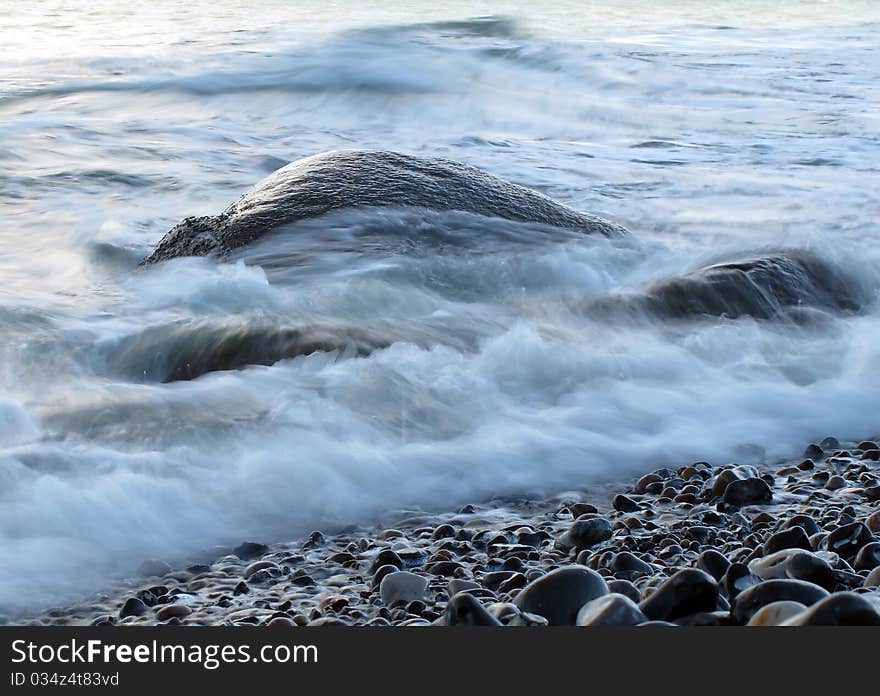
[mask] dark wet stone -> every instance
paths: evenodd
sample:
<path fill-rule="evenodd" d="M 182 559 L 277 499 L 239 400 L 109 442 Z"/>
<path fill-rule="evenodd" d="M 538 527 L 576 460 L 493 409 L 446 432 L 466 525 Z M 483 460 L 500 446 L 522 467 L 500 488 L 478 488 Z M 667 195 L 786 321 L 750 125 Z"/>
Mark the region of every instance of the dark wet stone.
<path fill-rule="evenodd" d="M 486 610 L 474 596 L 464 591 L 452 597 L 447 605 L 444 616 L 444 624 L 450 626 L 502 626 L 501 622 Z"/>
<path fill-rule="evenodd" d="M 581 515 L 598 513 L 598 507 L 588 503 L 579 502 L 571 505 L 571 511 L 573 518 L 577 519 Z"/>
<path fill-rule="evenodd" d="M 276 616 L 268 621 L 266 624 L 266 628 L 292 628 L 298 626 L 291 618 L 284 616 Z"/>
<path fill-rule="evenodd" d="M 313 620 L 309 621 L 308 626 L 312 627 L 323 626 L 349 626 L 349 623 L 341 618 L 325 616 L 326 617 L 320 617 Z"/>
<path fill-rule="evenodd" d="M 750 478 L 733 481 L 725 488 L 723 499 L 729 505 L 738 507 L 746 505 L 769 503 L 772 499 L 772 492 L 769 485 L 763 480 L 759 478 Z"/>
<path fill-rule="evenodd" d="M 430 573 L 434 575 L 449 576 L 453 576 L 458 571 L 464 567 L 460 562 L 448 560 L 442 560 L 427 564 L 425 569 Z"/>
<path fill-rule="evenodd" d="M 393 565 L 399 569 L 403 568 L 404 563 L 400 556 L 397 553 L 390 549 L 382 549 L 375 558 L 371 567 L 371 573 L 375 573 L 380 567 L 387 565 Z"/>
<path fill-rule="evenodd" d="M 576 626 L 634 626 L 649 620 L 639 608 L 638 605 L 627 596 L 620 594 L 608 594 L 590 601 L 581 608 L 577 615 Z"/>
<path fill-rule="evenodd" d="M 513 590 L 522 588 L 528 584 L 528 580 L 524 574 L 516 571 L 515 573 L 499 585 L 498 590 L 501 593 L 508 593 Z"/>
<path fill-rule="evenodd" d="M 609 592 L 623 595 L 627 597 L 637 604 L 641 599 L 641 595 L 639 591 L 631 581 L 620 579 L 611 579 L 607 581 Z"/>
<path fill-rule="evenodd" d="M 809 606 L 829 596 L 828 592 L 820 586 L 806 581 L 790 579 L 771 579 L 749 588 L 740 593 L 734 601 L 732 613 L 737 623 L 746 623 L 758 609 L 772 602 L 783 601 L 794 601 Z"/>
<path fill-rule="evenodd" d="M 455 529 L 452 525 L 448 524 L 441 524 L 434 529 L 432 536 L 432 538 L 436 540 L 453 537 L 455 536 Z"/>
<path fill-rule="evenodd" d="M 768 555 L 784 549 L 791 549 L 796 548 L 808 550 L 812 550 L 809 537 L 804 529 L 798 525 L 790 528 L 777 532 L 765 540 L 763 544 L 764 548 L 764 552 Z"/>
<path fill-rule="evenodd" d="M 92 620 L 89 625 L 97 627 L 106 627 L 115 626 L 116 622 L 115 617 L 108 615 L 101 615 Z"/>
<path fill-rule="evenodd" d="M 267 553 L 270 548 L 266 545 L 261 543 L 250 541 L 245 541 L 234 548 L 232 552 L 242 560 L 250 560 L 261 556 Z"/>
<path fill-rule="evenodd" d="M 870 571 L 879 566 L 880 566 L 880 542 L 870 542 L 861 548 L 854 561 L 853 568 L 857 571 Z"/>
<path fill-rule="evenodd" d="M 243 575 L 245 580 L 250 580 L 257 574 L 262 572 L 261 578 L 266 578 L 272 576 L 276 576 L 281 575 L 281 568 L 275 563 L 271 561 L 257 561 L 257 562 L 250 564 L 245 570 Z"/>
<path fill-rule="evenodd" d="M 134 597 L 130 597 L 121 608 L 119 614 L 120 619 L 130 616 L 140 616 L 144 614 L 148 611 L 148 607 L 141 599 Z"/>
<path fill-rule="evenodd" d="M 832 475 L 825 484 L 825 488 L 829 490 L 837 490 L 846 487 L 846 480 L 842 476 L 838 475 Z"/>
<path fill-rule="evenodd" d="M 750 571 L 764 580 L 789 578 L 811 582 L 831 591 L 836 583 L 834 571 L 829 564 L 811 552 L 803 549 L 785 549 L 753 561 L 749 565 Z"/>
<path fill-rule="evenodd" d="M 810 516 L 803 514 L 795 514 L 786 523 L 786 528 L 802 527 L 809 537 L 821 531 L 815 520 Z"/>
<path fill-rule="evenodd" d="M 653 567 L 630 552 L 625 551 L 615 555 L 610 567 L 615 572 L 628 571 L 651 575 L 655 572 Z"/>
<path fill-rule="evenodd" d="M 640 508 L 638 503 L 632 499 L 622 494 L 619 494 L 613 497 L 612 505 L 614 509 L 620 512 L 637 512 Z"/>
<path fill-rule="evenodd" d="M 864 451 L 877 450 L 878 448 L 877 443 L 871 440 L 866 440 L 860 442 L 855 448 Z"/>
<path fill-rule="evenodd" d="M 718 596 L 718 587 L 714 579 L 702 570 L 691 568 L 678 571 L 659 585 L 653 593 L 639 604 L 641 611 L 651 619 L 661 619 L 671 621 L 678 618 L 703 611 L 711 611 L 716 608 Z"/>
<path fill-rule="evenodd" d="M 608 593 L 608 588 L 604 579 L 596 572 L 584 566 L 571 565 L 552 571 L 533 581 L 518 594 L 514 602 L 521 610 L 545 617 L 551 625 L 575 625 L 578 612 L 583 605 L 592 600 Z"/>
<path fill-rule="evenodd" d="M 181 619 L 192 613 L 192 609 L 188 606 L 184 604 L 172 603 L 159 608 L 156 614 L 158 621 L 166 621 L 173 618 Z"/>
<path fill-rule="evenodd" d="M 612 525 L 608 520 L 601 517 L 592 517 L 594 518 L 578 519 L 574 521 L 568 531 L 556 540 L 556 545 L 560 550 L 567 551 L 573 549 L 577 550 L 586 549 L 611 538 L 612 532 Z"/>
<path fill-rule="evenodd" d="M 634 493 L 639 494 L 643 494 L 647 492 L 647 488 L 652 484 L 658 483 L 662 483 L 663 479 L 655 473 L 650 473 L 641 477 L 636 483 L 633 488 Z"/>
<path fill-rule="evenodd" d="M 803 453 L 804 457 L 813 459 L 814 461 L 823 458 L 824 454 L 824 450 L 818 445 L 814 443 L 810 443 L 805 449 Z"/>
<path fill-rule="evenodd" d="M 138 568 L 137 572 L 140 577 L 161 577 L 166 575 L 174 570 L 169 564 L 163 561 L 155 559 L 147 559 L 142 562 Z"/>
<path fill-rule="evenodd" d="M 746 564 L 739 562 L 735 562 L 730 565 L 720 583 L 728 599 L 732 602 L 742 592 L 760 583 L 761 579 L 750 571 Z"/>
<path fill-rule="evenodd" d="M 384 577 L 389 574 L 401 570 L 398 566 L 390 564 L 380 566 L 373 574 L 372 585 L 374 589 L 379 587 Z"/>
<path fill-rule="evenodd" d="M 250 590 L 248 584 L 244 581 L 240 581 L 235 587 L 233 591 L 234 595 L 247 594 Z"/>
<path fill-rule="evenodd" d="M 839 592 L 819 601 L 805 611 L 788 620 L 784 625 L 807 626 L 829 625 L 838 626 L 856 626 L 861 625 L 880 626 L 880 611 L 877 604 L 868 600 L 865 596 L 852 592 Z"/>
<path fill-rule="evenodd" d="M 824 548 L 836 553 L 846 560 L 852 560 L 858 553 L 862 547 L 877 540 L 866 525 L 860 522 L 855 522 L 837 528 L 828 534 L 823 544 Z"/>
<path fill-rule="evenodd" d="M 730 562 L 721 553 L 714 549 L 707 549 L 701 553 L 696 562 L 696 567 L 704 571 L 714 578 L 716 582 L 722 579 L 730 566 Z"/>

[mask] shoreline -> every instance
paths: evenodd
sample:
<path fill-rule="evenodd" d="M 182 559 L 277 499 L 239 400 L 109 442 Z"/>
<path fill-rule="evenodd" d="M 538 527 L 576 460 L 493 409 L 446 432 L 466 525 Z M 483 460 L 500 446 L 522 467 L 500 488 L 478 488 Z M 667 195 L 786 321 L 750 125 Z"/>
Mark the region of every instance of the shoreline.
<path fill-rule="evenodd" d="M 781 464 L 760 466 L 690 463 L 649 472 L 627 486 L 588 489 L 540 499 L 497 499 L 444 514 L 402 514 L 387 527 L 371 526 L 325 535 L 317 531 L 304 538 L 271 546 L 247 540 L 213 562 L 174 569 L 162 561 L 144 561 L 140 580 L 121 583 L 90 601 L 45 611 L 17 625 L 257 625 L 280 626 L 329 625 L 633 625 L 655 623 L 683 625 L 880 624 L 880 452 L 876 440 L 844 443 L 828 438 Z"/>

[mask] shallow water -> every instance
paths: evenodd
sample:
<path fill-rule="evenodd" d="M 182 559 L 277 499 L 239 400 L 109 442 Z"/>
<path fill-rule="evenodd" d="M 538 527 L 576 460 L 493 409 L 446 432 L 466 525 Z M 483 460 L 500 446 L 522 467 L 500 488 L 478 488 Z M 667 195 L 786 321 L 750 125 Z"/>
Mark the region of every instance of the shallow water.
<path fill-rule="evenodd" d="M 321 526 L 369 521 L 379 512 L 408 504 L 443 508 L 496 494 L 551 491 L 693 458 L 774 458 L 824 434 L 859 438 L 880 432 L 877 221 L 880 210 L 880 66 L 876 46 L 880 10 L 874 2 L 688 2 L 664 11 L 642 2 L 560 3 L 540 12 L 524 3 L 447 3 L 436 11 L 405 3 L 248 3 L 131 3 L 37 1 L 0 8 L 0 331 L 0 610 L 11 612 L 66 601 L 153 556 L 175 560 L 216 543 L 293 536 Z M 135 265 L 167 229 L 186 215 L 217 213 L 267 173 L 296 158 L 339 147 L 385 148 L 464 161 L 626 226 L 634 233 L 626 241 L 547 235 L 532 227 L 460 214 L 391 209 L 334 213 L 238 252 L 226 262 L 186 258 L 136 272 Z M 720 318 L 675 323 L 644 315 L 613 321 L 582 311 L 585 303 L 713 262 L 780 247 L 809 249 L 827 259 L 870 299 L 862 311 L 803 324 Z M 391 344 L 367 357 L 323 353 L 169 384 L 154 378 L 180 332 L 205 326 L 303 325 L 313 323 L 378 333 Z M 124 347 L 158 345 L 134 356 Z"/>

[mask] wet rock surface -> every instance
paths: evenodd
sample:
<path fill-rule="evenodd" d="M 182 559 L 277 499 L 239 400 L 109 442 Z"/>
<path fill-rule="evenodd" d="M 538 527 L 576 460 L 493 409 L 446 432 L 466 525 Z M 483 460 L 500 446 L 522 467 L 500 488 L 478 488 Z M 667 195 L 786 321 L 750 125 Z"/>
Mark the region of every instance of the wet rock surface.
<path fill-rule="evenodd" d="M 265 625 L 294 627 L 312 625 L 462 625 L 466 626 L 627 625 L 877 625 L 880 621 L 880 503 L 870 491 L 880 477 L 880 460 L 873 438 L 856 444 L 825 437 L 791 460 L 745 466 L 688 463 L 643 474 L 630 487 L 594 488 L 543 499 L 503 498 L 462 506 L 457 513 L 438 514 L 417 510 L 400 512 L 374 526 L 315 532 L 288 544 L 248 541 L 220 550 L 212 561 L 180 563 L 151 559 L 102 594 L 76 605 L 52 610 L 29 620 L 34 625 Z M 836 475 L 844 485 L 826 485 Z"/>

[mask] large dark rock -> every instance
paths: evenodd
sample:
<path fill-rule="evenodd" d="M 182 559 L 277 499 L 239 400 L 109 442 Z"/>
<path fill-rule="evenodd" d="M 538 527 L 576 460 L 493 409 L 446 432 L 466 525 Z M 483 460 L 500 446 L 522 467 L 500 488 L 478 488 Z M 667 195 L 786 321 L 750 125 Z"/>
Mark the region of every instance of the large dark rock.
<path fill-rule="evenodd" d="M 280 226 L 345 208 L 387 206 L 402 206 L 461 211 L 516 221 L 537 223 L 610 236 L 625 234 L 623 228 L 597 217 L 574 210 L 530 189 L 509 183 L 473 167 L 445 159 L 416 157 L 387 151 L 339 150 L 308 157 L 281 168 L 260 182 L 220 215 L 186 219 L 167 233 L 141 264 L 145 265 L 176 257 L 224 253 L 247 244 Z"/>

